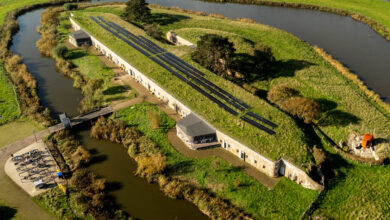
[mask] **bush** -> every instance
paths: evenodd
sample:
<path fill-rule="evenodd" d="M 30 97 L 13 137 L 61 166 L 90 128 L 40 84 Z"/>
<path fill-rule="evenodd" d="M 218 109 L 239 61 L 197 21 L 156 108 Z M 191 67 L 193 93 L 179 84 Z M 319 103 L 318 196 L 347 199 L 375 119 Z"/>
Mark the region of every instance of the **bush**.
<path fill-rule="evenodd" d="M 291 98 L 299 95 L 299 91 L 298 91 L 295 89 L 283 84 L 281 84 L 271 88 L 267 95 L 267 99 L 271 102 L 277 104 L 275 103 L 279 103 Z"/>
<path fill-rule="evenodd" d="M 66 45 L 61 44 L 57 45 L 53 50 L 53 53 L 56 57 L 63 58 L 65 57 L 68 51 L 67 47 L 65 46 Z"/>
<path fill-rule="evenodd" d="M 163 34 L 160 28 L 155 24 L 148 24 L 144 26 L 145 32 L 150 36 L 156 39 L 161 39 L 162 34 Z"/>
<path fill-rule="evenodd" d="M 320 105 L 316 101 L 303 97 L 299 96 L 299 92 L 293 88 L 288 87 L 284 85 L 279 85 L 274 87 L 268 92 L 267 99 L 271 102 L 275 104 L 281 109 L 286 112 L 303 120 L 307 124 L 311 123 L 316 120 L 320 117 Z"/>
<path fill-rule="evenodd" d="M 70 10 L 74 10 L 78 8 L 78 5 L 75 3 L 67 3 L 65 4 L 64 5 L 64 9 L 69 11 Z"/>
<path fill-rule="evenodd" d="M 142 176 L 140 177 L 145 177 L 150 178 L 156 174 L 159 174 L 163 172 L 166 167 L 166 157 L 159 152 L 160 153 L 155 154 L 151 156 L 138 156 L 136 160 L 138 165 L 136 174 Z"/>
<path fill-rule="evenodd" d="M 327 157 L 325 152 L 321 149 L 316 146 L 314 146 L 313 149 L 313 155 L 316 163 L 319 167 L 323 162 L 325 162 Z"/>

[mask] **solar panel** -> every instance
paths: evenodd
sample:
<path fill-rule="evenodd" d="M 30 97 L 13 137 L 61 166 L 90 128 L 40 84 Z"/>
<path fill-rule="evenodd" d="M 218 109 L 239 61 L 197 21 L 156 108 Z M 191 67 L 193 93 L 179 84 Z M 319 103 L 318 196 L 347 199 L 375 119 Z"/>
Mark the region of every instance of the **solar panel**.
<path fill-rule="evenodd" d="M 268 133 L 268 134 L 275 135 L 276 133 L 272 130 L 252 120 L 244 116 L 243 116 L 239 118 L 243 119 L 242 120 L 258 128 L 259 129 L 260 129 Z"/>
<path fill-rule="evenodd" d="M 277 125 L 270 121 L 252 112 L 247 112 L 247 116 L 248 115 L 254 118 L 267 124 L 274 128 L 278 126 Z"/>
<path fill-rule="evenodd" d="M 97 18 L 101 20 L 102 22 L 106 23 L 106 22 L 101 16 L 97 16 Z"/>
<path fill-rule="evenodd" d="M 142 36 L 137 37 L 118 25 L 112 22 L 106 22 L 102 17 L 98 16 L 99 19 L 107 25 L 104 25 L 95 18 L 91 16 L 92 21 L 93 20 L 103 28 L 135 49 L 171 73 L 179 79 L 187 84 L 191 87 L 199 92 L 207 98 L 231 114 L 237 116 L 237 112 L 215 97 L 210 94 L 215 95 L 242 112 L 251 107 L 203 77 L 205 74 L 196 69 L 171 53 L 165 53 L 157 56 L 161 61 L 154 57 L 151 57 L 149 53 L 158 53 L 167 51 Z M 242 116 L 241 119 L 246 122 L 270 134 L 275 134 L 275 132 L 268 128 L 245 116 Z M 252 112 L 246 114 L 273 127 L 278 126 L 273 123 Z M 198 86 L 193 83 L 189 79 L 193 80 L 198 84 L 210 91 L 210 93 L 208 93 Z M 162 61 L 173 67 L 190 79 L 186 78 L 162 62 Z M 126 39 L 126 37 L 134 42 L 140 46 L 138 46 Z M 121 33 L 124 37 L 114 31 Z"/>
<path fill-rule="evenodd" d="M 89 17 L 94 21 L 99 24 L 100 23 L 95 17 L 91 16 Z"/>

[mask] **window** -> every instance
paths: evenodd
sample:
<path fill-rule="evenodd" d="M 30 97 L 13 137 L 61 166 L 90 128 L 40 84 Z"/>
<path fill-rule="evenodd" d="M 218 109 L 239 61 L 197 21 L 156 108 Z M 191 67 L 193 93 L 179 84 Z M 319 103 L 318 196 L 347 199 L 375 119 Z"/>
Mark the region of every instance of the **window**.
<path fill-rule="evenodd" d="M 265 167 L 267 166 L 263 165 L 263 169 L 267 168 Z"/>
<path fill-rule="evenodd" d="M 257 164 L 257 160 L 254 160 L 254 163 Z"/>

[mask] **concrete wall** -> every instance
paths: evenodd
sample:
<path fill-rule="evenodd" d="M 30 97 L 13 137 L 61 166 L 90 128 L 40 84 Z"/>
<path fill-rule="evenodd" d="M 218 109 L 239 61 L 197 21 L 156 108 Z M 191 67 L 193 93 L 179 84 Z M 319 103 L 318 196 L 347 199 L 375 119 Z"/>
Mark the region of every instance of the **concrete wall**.
<path fill-rule="evenodd" d="M 178 46 L 182 46 L 197 47 L 194 44 L 183 38 L 177 35 L 173 32 L 169 31 L 168 33 L 167 31 L 167 39 L 171 42 Z"/>
<path fill-rule="evenodd" d="M 293 181 L 306 188 L 318 190 L 322 189 L 323 187 L 319 184 L 313 180 L 302 170 L 295 166 L 295 165 L 284 159 L 282 159 L 278 161 L 279 165 L 279 171 L 280 175 L 283 175 Z"/>
<path fill-rule="evenodd" d="M 282 159 L 276 162 L 259 154 L 248 147 L 225 134 L 217 129 L 216 128 L 217 139 L 221 144 L 222 147 L 230 152 L 246 161 L 248 163 L 267 175 L 272 177 L 276 177 L 280 175 L 280 169 L 284 169 L 284 175 L 306 188 L 313 189 L 318 189 L 322 187 L 319 184 L 314 182 L 305 172 L 289 162 Z M 146 76 L 139 71 L 87 32 L 84 30 L 87 34 L 91 36 L 92 45 L 119 66 L 120 66 L 131 76 L 161 100 L 167 103 L 168 106 L 176 111 L 182 118 L 190 114 L 191 110 L 170 94 L 164 90 L 151 79 Z M 186 140 L 185 135 L 177 126 L 178 135 L 190 148 L 194 149 L 189 143 L 190 140 Z M 81 29 L 79 25 L 70 18 L 72 25 L 75 30 Z M 212 127 L 209 123 L 197 115 L 201 119 L 206 123 Z"/>

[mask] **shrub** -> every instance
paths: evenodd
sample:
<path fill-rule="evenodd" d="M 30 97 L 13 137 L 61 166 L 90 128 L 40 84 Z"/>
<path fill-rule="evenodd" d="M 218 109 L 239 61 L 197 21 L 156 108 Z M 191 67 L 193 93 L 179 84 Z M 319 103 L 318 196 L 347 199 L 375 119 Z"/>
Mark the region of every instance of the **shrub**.
<path fill-rule="evenodd" d="M 267 95 L 267 99 L 271 102 L 276 104 L 298 95 L 299 95 L 299 91 L 298 91 L 295 89 L 283 84 L 281 84 L 271 88 Z"/>
<path fill-rule="evenodd" d="M 286 112 L 301 119 L 306 123 L 312 123 L 312 121 L 317 120 L 320 116 L 320 108 L 319 104 L 315 101 L 304 97 L 298 96 L 299 92 L 293 88 L 288 87 L 284 85 L 279 85 L 274 87 L 268 92 L 267 99 L 271 102 L 275 104 L 281 109 Z"/>
<path fill-rule="evenodd" d="M 148 24 L 144 26 L 145 32 L 150 36 L 156 39 L 161 39 L 162 34 L 163 34 L 160 28 L 155 24 Z"/>
<path fill-rule="evenodd" d="M 155 174 L 159 174 L 163 172 L 166 167 L 166 157 L 159 152 L 160 153 L 155 154 L 152 156 L 140 156 L 136 158 L 137 164 L 138 164 L 137 169 L 137 175 L 139 175 L 143 177 L 147 177 L 149 178 L 155 175 Z"/>
<path fill-rule="evenodd" d="M 290 99 L 289 99 L 287 103 L 287 106 L 285 106 L 286 111 L 287 111 L 293 115 L 296 116 L 301 119 L 306 123 L 310 123 L 320 117 L 320 108 L 319 104 L 315 101 L 307 98 L 301 97 L 294 97 Z"/>
<path fill-rule="evenodd" d="M 78 5 L 75 3 L 67 3 L 65 4 L 64 5 L 64 9 L 69 11 L 70 10 L 74 10 L 78 8 Z"/>
<path fill-rule="evenodd" d="M 61 44 L 57 45 L 53 50 L 53 52 L 56 57 L 63 58 L 65 57 L 68 51 L 67 47 L 65 45 Z"/>
<path fill-rule="evenodd" d="M 313 149 L 313 155 L 316 163 L 319 167 L 324 161 L 325 163 L 325 161 L 327 157 L 326 158 L 326 153 L 321 149 L 316 146 L 314 146 Z"/>

